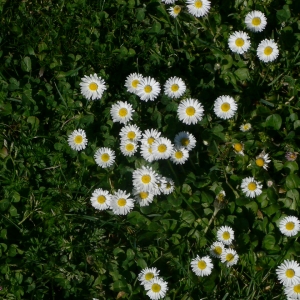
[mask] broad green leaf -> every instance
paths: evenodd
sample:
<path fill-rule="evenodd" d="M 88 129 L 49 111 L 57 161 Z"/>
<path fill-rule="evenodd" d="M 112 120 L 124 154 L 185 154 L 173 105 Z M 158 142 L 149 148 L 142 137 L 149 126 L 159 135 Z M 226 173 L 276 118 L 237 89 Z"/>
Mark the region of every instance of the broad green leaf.
<path fill-rule="evenodd" d="M 274 236 L 270 234 L 267 234 L 264 238 L 262 242 L 262 245 L 264 249 L 269 250 L 274 250 L 274 248 L 276 244 L 276 240 Z"/>
<path fill-rule="evenodd" d="M 300 179 L 297 175 L 293 174 L 291 174 L 286 177 L 286 185 L 288 189 L 292 189 L 299 188 L 300 186 Z"/>
<path fill-rule="evenodd" d="M 0 210 L 3 212 L 7 210 L 10 206 L 10 201 L 5 199 L 4 199 L 0 201 Z"/>
<path fill-rule="evenodd" d="M 26 72 L 30 72 L 31 70 L 31 61 L 30 57 L 26 56 L 26 58 L 25 56 L 21 62 L 21 66 L 22 70 Z"/>
<path fill-rule="evenodd" d="M 238 69 L 234 72 L 236 76 L 237 76 L 239 80 L 245 80 L 249 79 L 249 70 L 246 68 L 242 68 Z"/>
<path fill-rule="evenodd" d="M 195 217 L 193 213 L 189 211 L 185 211 L 182 215 L 182 220 L 188 223 L 189 224 L 193 224 L 195 220 Z"/>
<path fill-rule="evenodd" d="M 279 130 L 282 124 L 282 120 L 281 116 L 277 114 L 273 114 L 273 115 L 267 117 L 266 120 L 265 124 L 267 127 L 271 127 L 276 130 Z"/>
<path fill-rule="evenodd" d="M 31 116 L 27 118 L 27 122 L 31 124 L 32 125 L 32 129 L 36 129 L 35 130 L 38 128 L 39 124 L 39 120 L 38 118 L 34 116 Z"/>

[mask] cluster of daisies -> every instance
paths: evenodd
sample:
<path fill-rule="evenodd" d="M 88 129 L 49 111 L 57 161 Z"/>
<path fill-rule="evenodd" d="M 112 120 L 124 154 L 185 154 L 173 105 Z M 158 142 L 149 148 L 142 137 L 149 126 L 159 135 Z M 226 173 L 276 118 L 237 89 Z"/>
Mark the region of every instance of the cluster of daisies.
<path fill-rule="evenodd" d="M 235 53 L 242 54 L 248 51 L 251 45 L 250 38 L 248 34 L 242 31 L 235 31 L 229 36 L 228 43 L 230 49 Z M 259 59 L 264 62 L 272 62 L 278 57 L 279 53 L 278 45 L 274 41 L 273 39 L 265 39 L 260 42 L 256 51 Z M 267 24 L 267 20 L 265 16 L 262 12 L 258 11 L 251 11 L 246 15 L 245 20 L 246 27 L 253 32 L 260 32 L 264 30 Z"/>
<path fill-rule="evenodd" d="M 284 287 L 284 291 L 286 295 L 288 300 L 295 299 L 300 299 L 300 266 L 297 261 L 291 260 L 284 260 L 284 262 L 277 267 L 276 272 L 278 279 Z"/>
<path fill-rule="evenodd" d="M 217 241 L 212 244 L 210 248 L 210 255 L 213 257 L 218 258 L 228 267 L 235 265 L 238 261 L 239 257 L 236 251 L 230 247 L 234 238 L 234 232 L 232 228 L 228 226 L 222 226 L 217 232 Z M 200 257 L 198 256 L 191 261 L 191 267 L 193 271 L 196 275 L 201 277 L 210 275 L 212 271 L 213 267 L 212 259 L 208 256 Z M 227 249 L 226 246 L 230 246 Z"/>
<path fill-rule="evenodd" d="M 165 297 L 166 293 L 168 289 L 167 284 L 168 283 L 159 277 L 159 273 L 160 271 L 156 269 L 158 268 L 153 267 L 155 268 L 146 268 L 142 270 L 138 276 L 138 279 L 140 282 L 144 287 L 147 292 L 147 294 L 150 298 L 151 299 L 156 300 Z"/>

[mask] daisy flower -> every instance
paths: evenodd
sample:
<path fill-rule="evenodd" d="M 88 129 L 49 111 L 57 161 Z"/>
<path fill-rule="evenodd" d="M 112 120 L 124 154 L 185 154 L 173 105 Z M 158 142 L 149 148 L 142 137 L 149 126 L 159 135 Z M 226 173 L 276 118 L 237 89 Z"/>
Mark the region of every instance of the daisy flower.
<path fill-rule="evenodd" d="M 143 191 L 147 191 L 152 192 L 158 189 L 157 182 L 157 178 L 158 174 L 154 171 L 153 171 L 151 167 L 146 166 L 142 166 L 142 168 L 134 170 L 133 173 L 133 185 L 136 190 Z"/>
<path fill-rule="evenodd" d="M 212 271 L 213 267 L 213 265 L 210 257 L 209 256 L 205 256 L 201 258 L 197 255 L 197 257 L 192 260 L 191 263 L 191 267 L 193 271 L 197 276 L 201 276 L 201 277 L 210 275 Z"/>
<path fill-rule="evenodd" d="M 173 7 L 168 8 L 169 13 L 172 17 L 176 18 L 179 14 L 181 11 L 181 7 L 178 5 L 176 5 Z"/>
<path fill-rule="evenodd" d="M 204 110 L 202 105 L 198 100 L 189 98 L 180 102 L 179 107 L 178 105 L 177 113 L 179 120 L 186 124 L 190 125 L 191 124 L 196 124 L 197 122 L 202 120 Z"/>
<path fill-rule="evenodd" d="M 143 78 L 144 77 L 140 74 L 136 73 L 132 73 L 126 78 L 125 83 L 125 87 L 126 87 L 128 92 L 136 94 L 137 90 L 137 87 L 140 82 Z"/>
<path fill-rule="evenodd" d="M 155 129 L 146 129 L 142 136 L 141 143 L 146 145 L 151 146 L 156 139 L 160 137 L 161 133 Z"/>
<path fill-rule="evenodd" d="M 216 200 L 218 200 L 220 202 L 224 201 L 224 199 L 226 195 L 225 191 L 223 190 L 219 192 L 216 196 Z"/>
<path fill-rule="evenodd" d="M 231 267 L 231 266 L 236 264 L 239 258 L 239 257 L 235 250 L 230 248 L 228 249 L 224 249 L 224 250 L 221 255 L 221 262 L 226 264 L 227 267 Z"/>
<path fill-rule="evenodd" d="M 92 193 L 92 197 L 90 198 L 91 204 L 93 207 L 99 210 L 105 210 L 109 208 L 110 208 L 111 195 L 110 195 L 108 191 L 101 189 L 97 189 Z"/>
<path fill-rule="evenodd" d="M 251 42 L 250 44 L 250 39 L 247 33 L 240 31 L 236 31 L 229 36 L 228 43 L 230 50 L 235 53 L 241 54 L 245 53 L 250 48 Z"/>
<path fill-rule="evenodd" d="M 134 155 L 136 152 L 138 148 L 137 142 L 136 144 L 135 142 L 128 140 L 122 140 L 121 142 L 120 149 L 123 155 L 126 156 L 130 157 Z"/>
<path fill-rule="evenodd" d="M 160 84 L 154 79 L 150 77 L 148 77 L 141 79 L 141 80 L 137 87 L 137 91 L 136 93 L 140 98 L 142 100 L 147 102 L 148 100 L 153 101 L 156 99 L 160 92 Z"/>
<path fill-rule="evenodd" d="M 149 299 L 155 300 L 159 299 L 164 298 L 168 289 L 167 284 L 164 280 L 158 277 L 156 277 L 152 279 L 144 285 L 146 292 L 147 290 L 147 295 L 151 298 Z"/>
<path fill-rule="evenodd" d="M 187 6 L 189 13 L 196 17 L 202 17 L 208 14 L 210 7 L 211 2 L 207 0 L 187 0 Z"/>
<path fill-rule="evenodd" d="M 278 46 L 274 41 L 273 39 L 267 40 L 269 39 L 264 39 L 266 40 L 261 41 L 257 49 L 257 55 L 260 60 L 266 63 L 274 61 L 278 56 L 279 55 L 279 51 Z"/>
<path fill-rule="evenodd" d="M 109 167 L 114 164 L 115 158 L 115 153 L 112 149 L 104 147 L 103 148 L 99 148 L 96 152 L 94 156 L 96 162 L 99 167 L 105 168 Z"/>
<path fill-rule="evenodd" d="M 255 164 L 259 167 L 261 167 L 265 169 L 266 171 L 268 167 L 268 163 L 269 164 L 271 160 L 268 158 L 270 158 L 268 154 L 267 155 L 264 151 L 256 157 Z"/>
<path fill-rule="evenodd" d="M 223 119 L 229 119 L 233 117 L 237 109 L 237 105 L 235 101 L 232 97 L 225 95 L 226 96 L 221 96 L 217 98 L 214 104 L 214 111 L 217 116 Z"/>
<path fill-rule="evenodd" d="M 267 24 L 267 20 L 265 16 L 262 12 L 258 11 L 252 11 L 248 13 L 245 18 L 245 23 L 248 29 L 254 32 L 260 32 L 264 30 Z"/>
<path fill-rule="evenodd" d="M 115 215 L 125 215 L 127 214 L 133 209 L 134 205 L 134 200 L 130 198 L 130 194 L 126 194 L 126 191 L 119 190 L 113 194 L 111 198 L 111 207 Z"/>
<path fill-rule="evenodd" d="M 234 143 L 233 146 L 235 153 L 240 155 L 244 155 L 243 149 L 244 151 L 244 145 L 241 143 Z"/>
<path fill-rule="evenodd" d="M 105 83 L 104 80 L 95 73 L 94 75 L 86 76 L 85 74 L 84 78 L 81 78 L 80 86 L 81 92 L 84 97 L 89 100 L 91 99 L 92 100 L 101 99 L 103 93 L 106 89 Z"/>
<path fill-rule="evenodd" d="M 154 194 L 148 191 L 140 191 L 134 190 L 133 192 L 135 200 L 137 200 L 139 203 L 141 207 L 146 206 L 153 202 Z"/>
<path fill-rule="evenodd" d="M 161 190 L 164 195 L 167 195 L 172 193 L 173 192 L 175 188 L 174 181 L 170 178 L 164 177 L 165 181 L 161 184 Z"/>
<path fill-rule="evenodd" d="M 117 122 L 125 124 L 129 121 L 132 120 L 132 113 L 135 111 L 132 109 L 132 105 L 127 103 L 127 102 L 118 101 L 118 102 L 112 105 L 110 112 L 113 122 Z"/>
<path fill-rule="evenodd" d="M 300 283 L 300 266 L 296 261 L 292 260 L 285 260 L 282 264 L 277 267 L 276 272 L 279 281 L 285 286 L 291 286 Z"/>
<path fill-rule="evenodd" d="M 282 234 L 283 234 L 290 237 L 293 236 L 297 235 L 300 229 L 300 223 L 297 217 L 293 216 L 287 216 L 281 220 L 279 224 L 279 228 Z"/>
<path fill-rule="evenodd" d="M 210 248 L 210 253 L 213 257 L 220 258 L 225 249 L 225 245 L 221 242 L 217 241 L 213 243 Z"/>
<path fill-rule="evenodd" d="M 194 136 L 188 132 L 182 131 L 184 132 L 180 132 L 175 136 L 174 141 L 176 147 L 181 148 L 179 147 L 184 147 L 189 151 L 193 149 L 196 145 L 196 140 Z"/>
<path fill-rule="evenodd" d="M 153 154 L 152 147 L 147 145 L 142 144 L 141 146 L 141 150 L 140 152 L 142 157 L 147 161 L 151 163 L 152 162 L 156 159 L 155 158 Z"/>
<path fill-rule="evenodd" d="M 183 147 L 177 148 L 177 147 L 171 151 L 170 160 L 175 164 L 183 164 L 188 160 L 189 156 L 189 152 Z"/>
<path fill-rule="evenodd" d="M 285 158 L 289 161 L 295 161 L 297 158 L 297 154 L 299 153 L 295 152 L 288 152 L 285 154 Z"/>
<path fill-rule="evenodd" d="M 244 123 L 246 124 L 242 124 L 240 127 L 240 129 L 242 132 L 246 132 L 250 130 L 252 126 L 251 125 L 250 123 Z"/>
<path fill-rule="evenodd" d="M 140 139 L 141 135 L 141 132 L 139 128 L 135 125 L 125 125 L 121 130 L 119 134 L 122 140 L 128 140 L 136 142 Z"/>
<path fill-rule="evenodd" d="M 286 299 L 289 300 L 297 299 L 299 300 L 300 298 L 300 283 L 298 283 L 300 282 L 296 283 L 291 286 L 286 286 L 284 290 L 284 291 L 288 298 Z"/>
<path fill-rule="evenodd" d="M 241 185 L 242 190 L 246 195 L 248 197 L 253 198 L 260 195 L 262 192 L 262 184 L 258 182 L 252 177 L 247 177 L 243 179 Z"/>
<path fill-rule="evenodd" d="M 74 150 L 79 151 L 85 149 L 88 142 L 85 131 L 81 129 L 77 129 L 79 130 L 74 130 L 68 137 L 68 143 L 70 147 Z"/>
<path fill-rule="evenodd" d="M 175 0 L 162 0 L 160 1 L 166 4 L 174 4 L 175 2 Z"/>
<path fill-rule="evenodd" d="M 218 241 L 219 241 L 225 244 L 226 245 L 230 245 L 232 242 L 234 238 L 234 232 L 232 228 L 228 226 L 222 226 L 217 232 L 217 237 Z"/>
<path fill-rule="evenodd" d="M 166 82 L 164 86 L 164 93 L 171 98 L 177 98 L 181 97 L 184 93 L 186 89 L 186 86 L 182 79 L 177 77 L 170 77 Z"/>
<path fill-rule="evenodd" d="M 162 137 L 157 138 L 155 141 L 152 145 L 152 149 L 155 160 L 162 159 L 168 159 L 170 156 L 172 152 L 173 148 L 173 146 L 170 140 L 166 138 Z"/>
<path fill-rule="evenodd" d="M 140 281 L 142 285 L 144 285 L 149 282 L 150 282 L 150 280 L 159 276 L 159 272 L 161 272 L 154 267 L 152 268 L 146 268 L 141 271 L 138 276 L 138 280 Z"/>

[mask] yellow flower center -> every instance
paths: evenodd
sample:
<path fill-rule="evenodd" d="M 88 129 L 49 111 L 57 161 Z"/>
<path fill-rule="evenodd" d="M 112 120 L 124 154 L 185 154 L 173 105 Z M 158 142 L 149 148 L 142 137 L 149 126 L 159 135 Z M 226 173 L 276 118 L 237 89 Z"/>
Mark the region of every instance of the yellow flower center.
<path fill-rule="evenodd" d="M 291 278 L 293 278 L 295 274 L 295 271 L 292 269 L 287 269 L 286 272 L 286 277 Z"/>
<path fill-rule="evenodd" d="M 293 289 L 295 293 L 299 294 L 300 292 L 300 284 L 296 284 L 298 285 L 295 285 Z"/>
<path fill-rule="evenodd" d="M 139 195 L 141 199 L 146 199 L 148 197 L 149 193 L 147 192 L 140 192 Z M 149 272 L 148 274 L 150 274 Z"/>
<path fill-rule="evenodd" d="M 264 166 L 265 162 L 263 158 L 258 158 L 258 160 L 257 158 L 255 162 L 257 166 L 262 167 Z"/>
<path fill-rule="evenodd" d="M 224 102 L 221 106 L 221 110 L 224 112 L 226 112 L 230 110 L 230 104 L 226 102 Z"/>
<path fill-rule="evenodd" d="M 101 155 L 101 159 L 104 163 L 105 162 L 109 161 L 110 157 L 109 154 L 105 153 Z"/>
<path fill-rule="evenodd" d="M 147 140 L 148 144 L 152 145 L 155 140 L 153 137 L 149 137 Z"/>
<path fill-rule="evenodd" d="M 134 139 L 136 137 L 136 133 L 133 131 L 129 131 L 127 134 L 128 139 Z"/>
<path fill-rule="evenodd" d="M 157 149 L 158 149 L 158 152 L 162 153 L 166 152 L 167 148 L 166 145 L 162 144 L 160 144 Z"/>
<path fill-rule="evenodd" d="M 148 184 L 151 180 L 151 176 L 147 174 L 148 175 L 143 175 L 141 179 L 141 180 L 144 184 Z"/>
<path fill-rule="evenodd" d="M 235 143 L 234 146 L 235 151 L 239 152 L 243 150 L 243 145 L 240 143 Z"/>
<path fill-rule="evenodd" d="M 230 239 L 230 233 L 226 231 L 225 231 L 222 236 L 224 240 L 226 240 Z"/>
<path fill-rule="evenodd" d="M 178 91 L 179 87 L 177 84 L 173 84 L 171 87 L 171 91 L 174 92 Z"/>
<path fill-rule="evenodd" d="M 232 253 L 228 253 L 226 256 L 226 261 L 230 262 L 233 261 L 234 257 L 234 256 Z"/>
<path fill-rule="evenodd" d="M 188 146 L 190 142 L 188 138 L 182 138 L 181 141 L 181 145 L 184 146 Z"/>
<path fill-rule="evenodd" d="M 252 191 L 256 190 L 257 186 L 256 183 L 252 182 L 251 181 L 248 185 L 248 189 L 251 191 Z"/>
<path fill-rule="evenodd" d="M 74 142 L 77 144 L 81 144 L 83 141 L 83 137 L 81 135 L 77 135 L 74 139 Z"/>
<path fill-rule="evenodd" d="M 151 288 L 154 293 L 159 293 L 161 289 L 161 286 L 159 284 L 155 283 L 154 283 Z"/>
<path fill-rule="evenodd" d="M 98 85 L 95 83 L 93 82 L 89 84 L 89 89 L 92 91 L 96 91 L 98 89 Z"/>
<path fill-rule="evenodd" d="M 252 25 L 257 26 L 259 26 L 261 23 L 261 19 L 258 17 L 254 17 L 252 20 Z"/>
<path fill-rule="evenodd" d="M 173 12 L 176 14 L 179 14 L 181 10 L 181 7 L 177 5 L 173 8 Z"/>
<path fill-rule="evenodd" d="M 222 253 L 222 247 L 218 246 L 216 246 L 213 251 L 218 255 L 221 255 Z"/>
<path fill-rule="evenodd" d="M 268 56 L 272 54 L 273 50 L 270 46 L 267 46 L 264 50 L 264 54 Z"/>
<path fill-rule="evenodd" d="M 176 151 L 175 154 L 175 158 L 180 159 L 184 156 L 183 155 L 182 151 Z"/>
<path fill-rule="evenodd" d="M 125 147 L 128 152 L 132 152 L 134 149 L 134 145 L 135 144 L 129 143 L 128 144 L 127 143 Z"/>
<path fill-rule="evenodd" d="M 195 109 L 194 107 L 190 106 L 186 108 L 186 113 L 188 116 L 192 116 L 195 115 L 196 110 Z"/>
<path fill-rule="evenodd" d="M 295 226 L 294 222 L 290 222 L 286 223 L 285 227 L 286 227 L 287 230 L 293 230 Z"/>
<path fill-rule="evenodd" d="M 247 124 L 246 124 L 243 126 L 244 130 L 248 130 L 249 129 L 249 125 Z"/>
<path fill-rule="evenodd" d="M 207 266 L 206 262 L 202 260 L 198 262 L 198 268 L 202 270 L 204 270 Z"/>
<path fill-rule="evenodd" d="M 97 202 L 101 204 L 105 203 L 106 199 L 106 197 L 102 195 L 101 195 L 97 197 Z"/>
<path fill-rule="evenodd" d="M 245 44 L 244 39 L 240 38 L 237 38 L 235 42 L 235 43 L 237 47 L 241 47 Z"/>
<path fill-rule="evenodd" d="M 139 80 L 135 79 L 136 80 L 133 80 L 131 84 L 133 88 L 137 88 L 138 83 L 139 85 Z"/>
<path fill-rule="evenodd" d="M 119 115 L 120 117 L 124 117 L 127 116 L 128 112 L 129 111 L 125 108 L 121 108 L 119 111 Z"/>
<path fill-rule="evenodd" d="M 118 206 L 122 207 L 126 205 L 126 199 L 122 198 L 120 198 L 119 200 L 118 198 L 117 204 L 118 202 Z"/>
<path fill-rule="evenodd" d="M 153 277 L 154 279 L 154 274 L 152 273 L 148 273 L 145 275 L 145 279 L 148 281 L 152 279 Z"/>
<path fill-rule="evenodd" d="M 144 89 L 145 93 L 150 93 L 152 91 L 152 87 L 149 85 L 145 86 Z"/>
<path fill-rule="evenodd" d="M 198 0 L 196 0 L 194 4 L 195 7 L 199 9 L 203 6 L 202 1 Z"/>
<path fill-rule="evenodd" d="M 148 149 L 148 152 L 152 154 L 152 148 L 150 146 Z"/>
<path fill-rule="evenodd" d="M 169 183 L 166 184 L 166 189 L 169 189 L 173 186 Z"/>

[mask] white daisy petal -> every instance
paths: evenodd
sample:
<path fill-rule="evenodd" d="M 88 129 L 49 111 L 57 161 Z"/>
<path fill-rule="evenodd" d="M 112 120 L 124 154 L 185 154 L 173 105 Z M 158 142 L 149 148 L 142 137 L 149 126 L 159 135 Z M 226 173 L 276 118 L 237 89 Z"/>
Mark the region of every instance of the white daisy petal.
<path fill-rule="evenodd" d="M 148 282 L 144 284 L 146 292 L 147 290 L 147 295 L 149 296 L 151 300 L 157 300 L 162 298 L 165 297 L 166 293 L 168 289 L 167 284 L 164 280 L 158 277 L 156 277 L 152 279 Z"/>
<path fill-rule="evenodd" d="M 220 258 L 221 256 L 221 255 L 225 249 L 225 245 L 221 242 L 217 241 L 213 243 L 210 248 L 210 253 L 213 257 Z"/>
<path fill-rule="evenodd" d="M 268 167 L 268 164 L 272 161 L 268 158 L 270 158 L 268 154 L 266 154 L 263 150 L 263 152 L 259 154 L 256 158 L 255 163 L 258 167 L 261 167 L 265 169 L 266 171 Z"/>
<path fill-rule="evenodd" d="M 152 150 L 155 160 L 164 159 L 168 159 L 170 156 L 172 152 L 173 148 L 173 146 L 170 140 L 166 138 L 160 137 L 153 142 L 152 146 Z"/>
<path fill-rule="evenodd" d="M 252 11 L 248 13 L 245 18 L 245 23 L 248 29 L 254 32 L 260 32 L 264 30 L 267 24 L 267 20 L 265 16 L 262 12 L 258 11 Z"/>
<path fill-rule="evenodd" d="M 141 155 L 145 160 L 149 162 L 153 162 L 155 159 L 154 155 L 153 154 L 152 147 L 144 144 L 142 144 L 141 147 L 141 152 L 140 150 Z"/>
<path fill-rule="evenodd" d="M 164 86 L 164 93 L 171 98 L 180 98 L 184 93 L 186 89 L 186 86 L 182 79 L 177 77 L 170 77 L 166 82 Z"/>
<path fill-rule="evenodd" d="M 229 36 L 228 43 L 230 50 L 235 53 L 241 54 L 245 53 L 250 48 L 251 42 L 250 44 L 250 39 L 247 33 L 240 31 L 236 31 Z"/>
<path fill-rule="evenodd" d="M 81 78 L 82 81 L 80 82 L 81 92 L 83 96 L 89 100 L 92 100 L 101 99 L 103 93 L 106 89 L 105 83 L 104 80 L 95 73 L 94 75 L 90 75 L 90 76 L 85 75 L 84 78 Z"/>
<path fill-rule="evenodd" d="M 217 232 L 217 240 L 221 242 L 226 245 L 230 245 L 234 239 L 234 232 L 232 228 L 228 226 L 222 226 Z"/>
<path fill-rule="evenodd" d="M 237 253 L 234 249 L 225 249 L 221 255 L 221 262 L 226 264 L 227 267 L 230 267 L 236 264 L 239 259 L 239 257 Z"/>
<path fill-rule="evenodd" d="M 99 210 L 105 210 L 110 208 L 111 195 L 110 195 L 108 191 L 101 189 L 96 189 L 92 194 L 92 196 L 90 200 L 93 207 Z"/>
<path fill-rule="evenodd" d="M 158 277 L 160 272 L 157 268 L 153 267 L 155 268 L 146 268 L 141 271 L 138 276 L 138 280 L 140 281 L 142 285 L 144 285 L 154 278 Z"/>
<path fill-rule="evenodd" d="M 126 194 L 126 191 L 119 190 L 112 195 L 111 200 L 111 207 L 115 215 L 126 215 L 133 209 L 134 205 L 134 200 L 130 198 L 130 194 Z"/>
<path fill-rule="evenodd" d="M 208 256 L 207 256 L 200 258 L 197 254 L 197 257 L 192 260 L 191 263 L 191 267 L 193 271 L 197 276 L 201 276 L 201 277 L 210 275 L 212 271 L 213 267 L 213 264 L 210 257 Z"/>
<path fill-rule="evenodd" d="M 232 97 L 225 95 L 226 96 L 221 96 L 217 98 L 214 104 L 214 111 L 216 115 L 220 118 L 225 119 L 229 119 L 233 117 L 237 109 L 237 105 L 235 101 Z"/>
<path fill-rule="evenodd" d="M 274 61 L 278 56 L 279 55 L 279 51 L 278 46 L 274 41 L 273 39 L 267 40 L 269 39 L 264 39 L 258 46 L 257 51 L 257 55 L 260 60 L 266 63 Z"/>
<path fill-rule="evenodd" d="M 279 228 L 282 234 L 283 234 L 290 237 L 293 236 L 297 235 L 300 230 L 300 223 L 297 217 L 293 216 L 287 216 L 281 220 L 279 224 Z"/>
<path fill-rule="evenodd" d="M 276 272 L 279 281 L 285 286 L 291 286 L 296 284 L 300 284 L 300 266 L 297 261 L 291 260 L 285 260 L 282 264 L 277 267 Z"/>
<path fill-rule="evenodd" d="M 126 78 L 125 83 L 125 87 L 126 87 L 128 92 L 136 94 L 137 90 L 137 87 L 140 82 L 143 78 L 144 77 L 140 74 L 136 73 L 132 73 Z"/>
<path fill-rule="evenodd" d="M 162 0 L 160 1 L 166 4 L 174 4 L 176 0 Z"/>
<path fill-rule="evenodd" d="M 176 147 L 181 148 L 179 147 L 184 147 L 185 149 L 189 151 L 193 149 L 196 145 L 196 141 L 195 137 L 191 133 L 183 131 L 184 132 L 180 132 L 175 136 L 174 141 Z"/>
<path fill-rule="evenodd" d="M 160 92 L 160 84 L 154 79 L 150 77 L 146 77 L 146 78 L 141 79 L 140 83 L 138 84 L 136 93 L 140 98 L 142 100 L 147 102 L 148 100 L 153 101 L 156 99 Z"/>
<path fill-rule="evenodd" d="M 252 177 L 247 177 L 243 179 L 241 185 L 242 190 L 246 195 L 248 197 L 253 198 L 260 195 L 262 192 L 262 184 L 258 182 Z"/>
<path fill-rule="evenodd" d="M 191 124 L 196 124 L 197 122 L 202 120 L 204 110 L 202 105 L 198 100 L 189 98 L 180 102 L 179 107 L 178 105 L 177 113 L 179 120 L 186 124 L 190 125 Z"/>
<path fill-rule="evenodd" d="M 132 120 L 132 113 L 135 111 L 132 109 L 132 105 L 127 103 L 127 102 L 118 101 L 118 102 L 112 105 L 110 112 L 113 122 L 117 122 L 125 124 L 129 121 Z"/>
<path fill-rule="evenodd" d="M 96 162 L 99 167 L 105 168 L 109 167 L 114 164 L 115 158 L 115 153 L 112 149 L 104 147 L 102 147 L 97 150 L 94 156 Z"/>
<path fill-rule="evenodd" d="M 202 17 L 208 14 L 208 13 L 210 9 L 211 2 L 207 0 L 187 0 L 186 2 L 189 13 L 196 17 Z"/>
<path fill-rule="evenodd" d="M 68 137 L 68 143 L 70 147 L 74 150 L 79 151 L 85 149 L 88 142 L 85 131 L 81 129 L 77 129 L 79 130 L 74 130 Z"/>
<path fill-rule="evenodd" d="M 170 15 L 174 18 L 176 18 L 179 14 L 181 11 L 181 7 L 178 5 L 176 5 L 173 7 L 168 8 L 168 11 Z"/>

